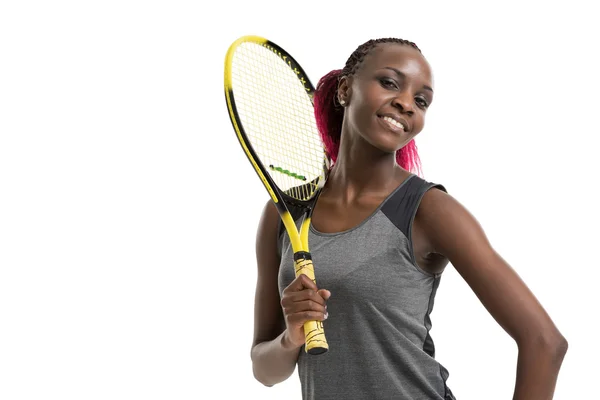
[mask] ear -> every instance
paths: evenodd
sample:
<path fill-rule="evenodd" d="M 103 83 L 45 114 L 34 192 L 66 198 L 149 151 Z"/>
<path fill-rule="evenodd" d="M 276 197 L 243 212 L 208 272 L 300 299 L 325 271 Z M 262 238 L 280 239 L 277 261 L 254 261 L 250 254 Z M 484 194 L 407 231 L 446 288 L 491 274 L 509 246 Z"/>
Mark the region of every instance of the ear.
<path fill-rule="evenodd" d="M 340 78 L 337 90 L 337 101 L 344 107 L 348 105 L 350 101 L 351 93 L 351 85 L 352 77 L 345 76 Z"/>

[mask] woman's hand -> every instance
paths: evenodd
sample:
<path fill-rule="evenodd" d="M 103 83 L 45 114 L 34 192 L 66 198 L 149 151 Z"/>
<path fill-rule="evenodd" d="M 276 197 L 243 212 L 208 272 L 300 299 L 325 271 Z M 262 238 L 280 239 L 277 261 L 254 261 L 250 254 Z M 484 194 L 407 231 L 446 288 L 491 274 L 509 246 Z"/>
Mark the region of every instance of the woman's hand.
<path fill-rule="evenodd" d="M 305 335 L 303 326 L 306 321 L 324 321 L 328 316 L 326 305 L 326 300 L 328 300 L 331 294 L 327 289 L 318 289 L 315 283 L 305 275 L 301 274 L 295 279 L 283 290 L 282 294 L 281 305 L 283 310 L 286 327 L 285 337 L 287 345 L 296 348 L 305 344 Z"/>

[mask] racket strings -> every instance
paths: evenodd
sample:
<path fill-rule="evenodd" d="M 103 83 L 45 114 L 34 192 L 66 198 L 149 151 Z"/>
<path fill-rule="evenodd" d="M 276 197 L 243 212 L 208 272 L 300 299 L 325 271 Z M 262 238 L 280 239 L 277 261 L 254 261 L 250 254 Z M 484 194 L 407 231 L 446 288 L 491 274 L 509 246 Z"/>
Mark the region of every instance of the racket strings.
<path fill-rule="evenodd" d="M 291 197 L 300 200 L 308 200 L 314 196 L 323 178 L 324 149 L 316 125 L 313 105 L 307 91 L 295 72 L 284 62 L 280 56 L 268 48 L 256 43 L 243 43 L 236 51 L 232 64 L 232 83 L 237 111 L 251 146 L 277 186 Z"/>

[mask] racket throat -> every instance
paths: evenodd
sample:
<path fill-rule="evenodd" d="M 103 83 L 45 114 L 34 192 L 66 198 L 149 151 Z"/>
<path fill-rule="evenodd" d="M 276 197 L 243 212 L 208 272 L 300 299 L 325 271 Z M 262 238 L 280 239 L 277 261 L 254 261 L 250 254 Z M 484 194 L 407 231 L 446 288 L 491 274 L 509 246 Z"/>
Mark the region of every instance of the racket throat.
<path fill-rule="evenodd" d="M 300 260 L 312 260 L 312 257 L 310 253 L 305 251 L 299 251 L 295 253 L 294 254 L 294 261 L 296 262 Z"/>

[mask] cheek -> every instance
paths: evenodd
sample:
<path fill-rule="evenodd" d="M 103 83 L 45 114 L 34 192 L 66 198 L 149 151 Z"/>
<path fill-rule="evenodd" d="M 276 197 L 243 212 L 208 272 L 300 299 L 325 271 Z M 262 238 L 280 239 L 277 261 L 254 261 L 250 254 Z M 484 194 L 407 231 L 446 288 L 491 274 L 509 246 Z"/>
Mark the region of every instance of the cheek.
<path fill-rule="evenodd" d="M 424 112 L 423 114 L 421 114 L 416 118 L 415 119 L 415 123 L 413 129 L 416 133 L 416 134 L 420 133 L 423 128 L 424 128 L 425 118 Z"/>
<path fill-rule="evenodd" d="M 369 129 L 372 123 L 372 119 L 375 112 L 372 108 L 371 103 L 368 98 L 363 95 L 353 96 L 352 101 L 350 112 L 350 121 L 352 126 L 359 131 L 364 131 Z"/>

